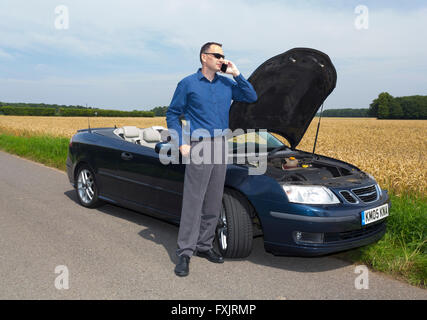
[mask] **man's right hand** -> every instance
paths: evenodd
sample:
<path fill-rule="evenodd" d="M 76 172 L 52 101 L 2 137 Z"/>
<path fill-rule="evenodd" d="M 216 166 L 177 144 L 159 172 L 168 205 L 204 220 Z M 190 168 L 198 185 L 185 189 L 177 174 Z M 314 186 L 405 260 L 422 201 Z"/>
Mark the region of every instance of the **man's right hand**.
<path fill-rule="evenodd" d="M 187 157 L 189 155 L 191 147 L 190 145 L 184 144 L 179 147 L 180 153 L 181 151 L 182 156 Z"/>

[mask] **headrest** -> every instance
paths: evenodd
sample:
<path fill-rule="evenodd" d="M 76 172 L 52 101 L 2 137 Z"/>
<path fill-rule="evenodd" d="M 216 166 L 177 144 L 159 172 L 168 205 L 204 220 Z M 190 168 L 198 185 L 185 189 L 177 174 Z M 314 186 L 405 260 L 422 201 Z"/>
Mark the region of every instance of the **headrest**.
<path fill-rule="evenodd" d="M 140 130 L 135 126 L 123 126 L 124 136 L 128 138 L 130 138 L 139 137 L 140 133 Z"/>
<path fill-rule="evenodd" d="M 161 140 L 161 138 L 160 133 L 156 130 L 152 128 L 148 128 L 144 130 L 143 131 L 143 140 L 145 140 L 147 142 L 160 142 Z"/>

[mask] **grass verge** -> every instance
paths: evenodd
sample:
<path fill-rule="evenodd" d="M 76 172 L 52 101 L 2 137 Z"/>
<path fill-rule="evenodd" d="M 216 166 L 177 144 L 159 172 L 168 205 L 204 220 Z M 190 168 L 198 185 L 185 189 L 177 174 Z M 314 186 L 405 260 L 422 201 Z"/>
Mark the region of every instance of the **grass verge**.
<path fill-rule="evenodd" d="M 66 171 L 66 159 L 68 150 L 69 140 L 68 138 L 46 136 L 42 135 L 36 135 L 32 136 L 26 135 L 19 136 L 13 135 L 1 130 L 0 133 L 0 149 L 44 164 L 48 166 L 57 168 Z"/>
<path fill-rule="evenodd" d="M 392 204 L 387 224 L 387 231 L 384 237 L 376 243 L 363 247 L 337 254 L 336 256 L 349 261 L 364 264 L 375 270 L 383 272 L 405 280 L 413 285 L 427 288 L 427 199 L 425 195 L 407 194 L 398 196 L 390 192 Z M 68 150 L 69 138 L 65 138 L 42 135 L 32 135 L 28 133 L 19 136 L 0 128 L 0 149 L 65 171 L 65 164 Z"/>

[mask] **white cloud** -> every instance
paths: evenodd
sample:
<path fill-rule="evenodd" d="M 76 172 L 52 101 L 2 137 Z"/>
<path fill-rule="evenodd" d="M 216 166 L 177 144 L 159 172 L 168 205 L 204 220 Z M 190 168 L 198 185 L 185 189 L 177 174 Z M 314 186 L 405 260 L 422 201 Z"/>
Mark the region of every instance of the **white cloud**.
<path fill-rule="evenodd" d="M 287 2 L 269 1 L 249 2 L 241 0 L 234 1 L 176 0 L 151 1 L 75 0 L 69 3 L 70 26 L 68 30 L 55 30 L 54 25 L 54 9 L 61 3 L 51 0 L 32 2 L 20 0 L 9 1 L 3 0 L 0 5 L 0 59 L 13 59 L 13 50 L 32 56 L 52 52 L 68 58 L 81 57 L 95 62 L 100 58 L 110 58 L 115 60 L 118 67 L 129 58 L 137 59 L 147 67 L 163 64 L 173 66 L 183 74 L 191 72 L 198 63 L 198 53 L 201 45 L 207 41 L 218 41 L 223 43 L 227 57 L 239 64 L 242 72 L 248 76 L 259 65 L 270 57 L 294 47 L 313 47 L 328 54 L 338 69 L 338 87 L 328 101 L 336 107 L 349 103 L 347 91 L 352 91 L 356 97 L 350 101 L 356 106 L 366 106 L 371 101 L 373 92 L 381 92 L 383 87 L 404 92 L 403 88 L 422 88 L 426 81 L 416 70 L 426 68 L 427 42 L 422 40 L 426 38 L 427 22 L 427 8 L 414 11 L 406 10 L 369 8 L 369 30 L 356 30 L 354 23 L 356 15 L 352 6 L 347 9 L 314 5 L 294 6 Z M 148 92 L 147 99 L 168 105 L 169 87 Z M 140 72 L 138 78 L 142 81 L 149 80 L 149 72 Z M 110 84 L 99 80 L 93 86 L 109 88 Z M 137 101 L 139 92 L 125 91 Z M 404 75 L 402 79 L 396 78 L 395 74 Z M 97 79 L 96 74 L 87 78 Z M 39 71 L 56 69 L 45 68 Z"/>
<path fill-rule="evenodd" d="M 248 3 L 241 0 L 232 2 L 223 0 L 211 1 L 196 0 L 184 1 L 167 0 L 163 1 L 87 1 L 75 0 L 69 4 L 70 24 L 69 30 L 54 30 L 54 8 L 58 5 L 57 1 L 45 1 L 36 3 L 16 1 L 2 1 L 0 21 L 2 35 L 0 42 L 2 46 L 22 47 L 39 45 L 51 47 L 57 46 L 87 55 L 112 54 L 137 54 L 144 50 L 149 50 L 146 41 L 159 40 L 171 45 L 197 50 L 208 39 L 223 41 L 225 48 L 235 51 L 245 51 L 250 50 L 261 55 L 281 52 L 293 46 L 315 46 L 338 55 L 347 57 L 372 56 L 384 56 L 427 52 L 427 42 L 419 42 L 420 33 L 427 29 L 427 9 L 411 12 L 400 12 L 395 10 L 369 11 L 370 24 L 369 30 L 356 30 L 354 26 L 356 15 L 351 6 L 345 12 L 318 6 L 311 9 L 293 7 L 281 2 L 262 2 Z"/>

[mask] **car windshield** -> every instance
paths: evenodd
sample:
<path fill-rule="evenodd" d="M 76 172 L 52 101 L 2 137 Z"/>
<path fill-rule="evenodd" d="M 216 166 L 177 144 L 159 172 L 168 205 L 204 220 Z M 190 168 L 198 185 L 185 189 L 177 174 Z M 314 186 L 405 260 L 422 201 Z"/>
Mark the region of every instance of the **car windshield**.
<path fill-rule="evenodd" d="M 230 151 L 233 150 L 233 152 L 244 152 L 247 150 L 254 150 L 256 153 L 259 149 L 260 145 L 268 151 L 272 150 L 285 145 L 282 142 L 274 136 L 268 132 L 250 132 L 252 133 L 247 133 L 232 137 L 232 138 L 228 139 L 229 149 Z"/>

